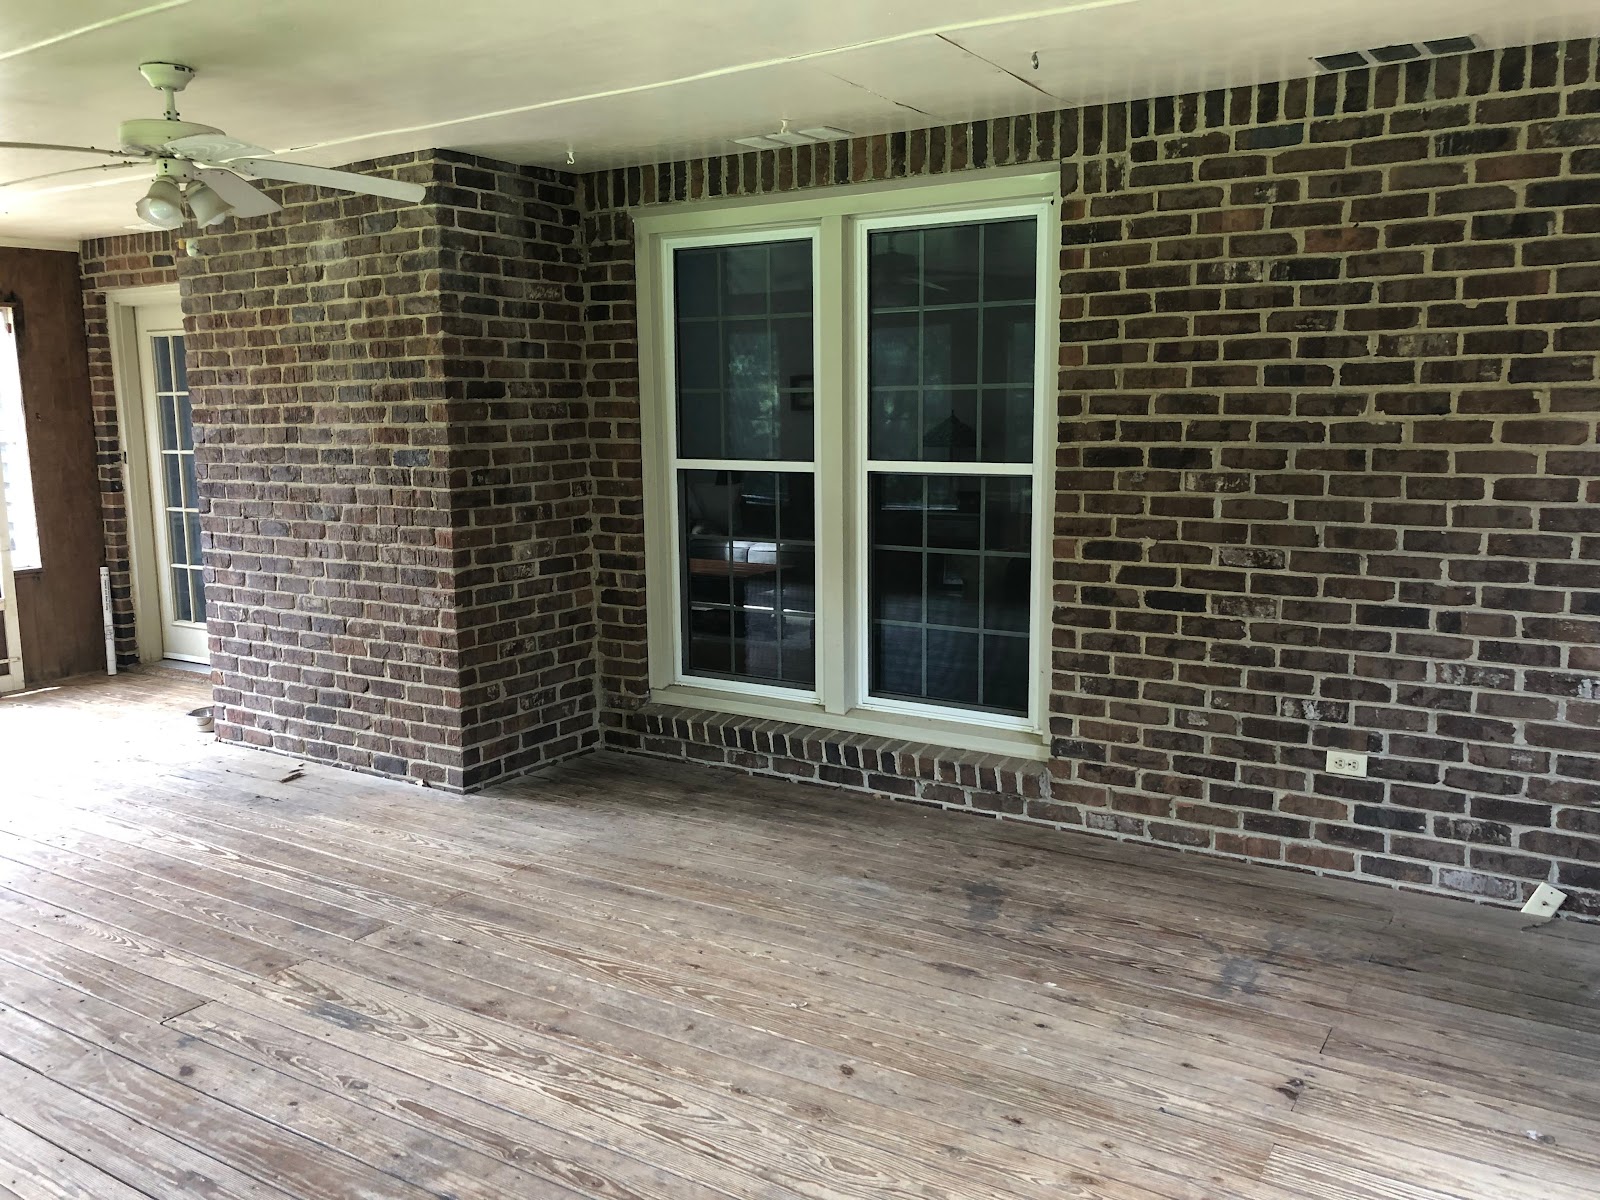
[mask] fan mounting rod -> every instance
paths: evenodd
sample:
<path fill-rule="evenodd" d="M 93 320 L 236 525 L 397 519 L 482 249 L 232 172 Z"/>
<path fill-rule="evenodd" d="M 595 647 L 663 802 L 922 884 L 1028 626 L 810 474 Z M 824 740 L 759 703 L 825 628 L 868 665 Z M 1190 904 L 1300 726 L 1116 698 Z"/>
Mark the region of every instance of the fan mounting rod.
<path fill-rule="evenodd" d="M 164 94 L 166 102 L 166 119 L 177 119 L 176 93 L 182 91 L 196 75 L 196 70 L 186 65 L 164 62 L 148 62 L 140 65 L 139 71 L 150 85 Z"/>

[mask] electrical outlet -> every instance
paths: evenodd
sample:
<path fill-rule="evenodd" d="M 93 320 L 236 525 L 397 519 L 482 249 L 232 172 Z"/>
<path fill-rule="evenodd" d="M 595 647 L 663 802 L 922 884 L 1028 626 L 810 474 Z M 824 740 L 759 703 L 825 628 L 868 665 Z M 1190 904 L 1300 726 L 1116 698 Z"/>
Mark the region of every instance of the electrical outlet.
<path fill-rule="evenodd" d="M 1353 752 L 1330 750 L 1327 755 L 1326 770 L 1333 774 L 1348 776 L 1363 777 L 1367 774 L 1367 755 Z"/>
<path fill-rule="evenodd" d="M 1521 910 L 1522 913 L 1533 916 L 1546 918 L 1551 917 L 1567 898 L 1566 894 L 1542 882 Z"/>

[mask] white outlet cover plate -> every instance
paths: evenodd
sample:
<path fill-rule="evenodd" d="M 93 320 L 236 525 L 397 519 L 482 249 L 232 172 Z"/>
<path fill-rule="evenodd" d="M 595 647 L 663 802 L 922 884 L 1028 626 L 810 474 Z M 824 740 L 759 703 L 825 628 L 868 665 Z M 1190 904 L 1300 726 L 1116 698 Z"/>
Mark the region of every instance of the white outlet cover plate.
<path fill-rule="evenodd" d="M 1546 883 L 1541 883 L 1521 910 L 1524 914 L 1540 917 L 1551 917 L 1567 898 L 1566 894 Z"/>
<path fill-rule="evenodd" d="M 1348 776 L 1363 777 L 1367 774 L 1367 755 L 1353 752 L 1329 751 L 1327 757 L 1327 769 L 1329 773 Z"/>

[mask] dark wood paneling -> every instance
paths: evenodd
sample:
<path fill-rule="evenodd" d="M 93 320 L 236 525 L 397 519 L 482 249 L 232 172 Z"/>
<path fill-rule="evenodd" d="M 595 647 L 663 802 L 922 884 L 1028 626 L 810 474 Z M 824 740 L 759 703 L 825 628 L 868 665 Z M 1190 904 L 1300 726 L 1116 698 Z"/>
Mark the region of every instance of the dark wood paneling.
<path fill-rule="evenodd" d="M 17 347 L 41 546 L 42 570 L 18 577 L 18 612 L 25 671 L 30 682 L 44 682 L 104 667 L 98 571 L 104 559 L 104 538 L 100 510 L 78 261 L 72 252 L 0 248 L 0 299 L 15 306 L 19 317 Z"/>

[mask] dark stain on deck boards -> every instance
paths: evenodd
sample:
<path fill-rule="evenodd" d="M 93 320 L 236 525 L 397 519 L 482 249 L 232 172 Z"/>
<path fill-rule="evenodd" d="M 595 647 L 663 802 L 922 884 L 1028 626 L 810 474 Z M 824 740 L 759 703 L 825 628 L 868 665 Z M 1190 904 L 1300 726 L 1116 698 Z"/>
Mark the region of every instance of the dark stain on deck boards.
<path fill-rule="evenodd" d="M 969 902 L 968 919 L 977 923 L 990 923 L 998 918 L 1009 894 L 1003 887 L 990 883 L 973 882 L 965 884 L 963 888 Z"/>

